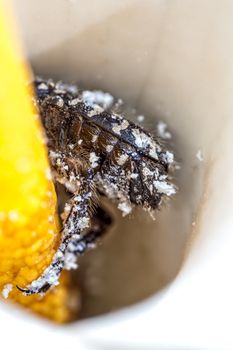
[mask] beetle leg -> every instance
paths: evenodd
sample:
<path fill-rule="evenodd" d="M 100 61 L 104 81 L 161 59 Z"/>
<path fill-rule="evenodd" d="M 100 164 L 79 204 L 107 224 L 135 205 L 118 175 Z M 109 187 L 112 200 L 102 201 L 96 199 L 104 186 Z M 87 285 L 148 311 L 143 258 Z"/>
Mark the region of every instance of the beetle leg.
<path fill-rule="evenodd" d="M 90 226 L 90 218 L 89 207 L 92 200 L 92 184 L 94 173 L 91 168 L 89 169 L 85 178 L 81 182 L 78 196 L 73 196 L 71 209 L 63 228 L 61 242 L 50 264 L 39 278 L 35 280 L 25 288 L 17 286 L 18 289 L 22 291 L 26 295 L 31 295 L 37 293 L 43 293 L 48 290 L 52 286 L 57 285 L 61 273 L 64 268 L 70 270 L 68 269 L 76 268 L 77 264 L 76 265 L 77 256 L 81 254 L 90 247 L 94 240 L 96 235 L 92 231 L 89 238 L 82 235 L 85 230 Z"/>

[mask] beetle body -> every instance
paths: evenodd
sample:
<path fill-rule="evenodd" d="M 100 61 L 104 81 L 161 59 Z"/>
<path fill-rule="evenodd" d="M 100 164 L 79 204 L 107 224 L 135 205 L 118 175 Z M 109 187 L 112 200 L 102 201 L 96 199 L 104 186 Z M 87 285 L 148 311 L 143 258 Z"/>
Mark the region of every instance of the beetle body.
<path fill-rule="evenodd" d="M 76 261 L 78 256 L 94 243 L 94 235 L 88 235 L 87 231 L 91 224 L 92 208 L 96 204 L 96 199 L 101 193 L 116 203 L 125 216 L 132 211 L 133 207 L 139 205 L 148 210 L 153 210 L 158 207 L 162 199 L 175 193 L 175 188 L 168 178 L 168 171 L 173 162 L 173 154 L 162 146 L 158 140 L 139 126 L 128 120 L 122 115 L 113 112 L 115 102 L 111 95 L 100 92 L 81 91 L 76 86 L 37 79 L 35 85 L 37 96 L 37 103 L 47 139 L 48 153 L 54 180 L 62 183 L 73 196 L 65 208 L 64 223 L 60 245 L 51 264 L 41 276 L 23 291 L 27 295 L 45 291 L 58 282 L 59 276 L 63 268 L 69 269 L 77 267 Z"/>

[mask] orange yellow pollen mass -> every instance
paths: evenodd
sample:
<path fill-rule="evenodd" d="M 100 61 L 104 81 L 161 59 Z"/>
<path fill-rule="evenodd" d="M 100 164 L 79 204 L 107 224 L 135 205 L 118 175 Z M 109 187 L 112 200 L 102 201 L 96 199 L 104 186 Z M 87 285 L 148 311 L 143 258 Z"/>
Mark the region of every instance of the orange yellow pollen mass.
<path fill-rule="evenodd" d="M 39 276 L 49 264 L 56 250 L 59 239 L 58 222 L 56 216 L 56 195 L 51 178 L 43 134 L 36 109 L 32 102 L 32 90 L 27 84 L 30 79 L 28 69 L 24 61 L 19 42 L 10 14 L 1 1 L 0 6 L 0 263 L 0 293 L 3 298 L 9 297 L 29 307 L 39 313 L 61 322 L 66 321 L 69 313 L 65 302 L 68 295 L 67 278 L 63 278 L 61 284 L 47 295 L 44 300 L 37 296 L 25 297 L 16 289 L 16 285 L 24 287 Z"/>

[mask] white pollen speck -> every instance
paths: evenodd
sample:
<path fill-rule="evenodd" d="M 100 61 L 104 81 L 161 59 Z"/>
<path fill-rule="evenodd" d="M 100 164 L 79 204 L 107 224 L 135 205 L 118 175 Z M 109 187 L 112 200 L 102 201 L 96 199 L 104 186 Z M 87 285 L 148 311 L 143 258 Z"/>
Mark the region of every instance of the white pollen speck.
<path fill-rule="evenodd" d="M 123 120 L 121 124 L 117 125 L 119 124 L 113 124 L 113 126 L 112 131 L 119 135 L 120 135 L 122 130 L 124 130 L 129 126 L 129 122 L 127 120 Z"/>
<path fill-rule="evenodd" d="M 110 107 L 113 103 L 114 100 L 112 95 L 108 93 L 106 93 L 102 91 L 97 90 L 91 91 L 86 90 L 82 92 L 82 98 L 86 104 L 87 102 L 87 104 L 92 106 L 96 104 L 97 104 L 101 105 L 105 109 Z"/>
<path fill-rule="evenodd" d="M 83 217 L 82 220 L 81 218 L 78 224 L 78 228 L 81 230 L 82 230 L 89 227 L 90 221 L 91 220 L 87 217 Z"/>
<path fill-rule="evenodd" d="M 135 179 L 137 179 L 139 175 L 135 173 L 132 173 L 130 176 L 130 178 Z"/>
<path fill-rule="evenodd" d="M 174 154 L 172 152 L 166 151 L 164 155 L 163 156 L 164 159 L 166 163 L 171 164 L 174 162 Z"/>
<path fill-rule="evenodd" d="M 196 157 L 201 163 L 204 159 L 203 154 L 201 150 L 197 150 L 199 151 L 196 153 Z"/>
<path fill-rule="evenodd" d="M 92 110 L 87 113 L 90 118 L 96 115 L 101 114 L 104 110 L 101 106 L 95 105 L 93 106 L 93 110 Z"/>
<path fill-rule="evenodd" d="M 139 129 L 133 129 L 132 131 L 133 137 L 134 135 L 136 145 L 140 148 L 144 147 L 143 146 L 142 134 Z"/>
<path fill-rule="evenodd" d="M 37 88 L 40 90 L 48 90 L 48 86 L 44 83 L 40 83 L 42 84 L 39 84 Z"/>
<path fill-rule="evenodd" d="M 155 140 L 144 132 L 139 129 L 135 128 L 136 129 L 132 129 L 132 134 L 134 137 L 136 146 L 142 149 L 147 149 L 145 150 L 149 151 L 149 155 L 153 158 L 157 160 L 158 159 L 157 150 L 159 153 L 161 149 L 160 147 L 155 141 Z"/>
<path fill-rule="evenodd" d="M 173 185 L 170 184 L 165 181 L 153 181 L 153 184 L 158 192 L 161 193 L 166 194 L 168 196 L 172 195 L 176 193 L 176 191 Z"/>
<path fill-rule="evenodd" d="M 81 145 L 83 141 L 81 138 L 78 142 L 78 145 Z"/>
<path fill-rule="evenodd" d="M 59 156 L 60 158 L 60 153 L 52 151 L 51 149 L 49 152 L 49 158 L 54 159 L 58 158 Z"/>
<path fill-rule="evenodd" d="M 90 155 L 89 160 L 92 168 L 96 168 L 98 166 L 98 162 L 99 158 L 95 153 L 96 152 L 91 152 Z"/>
<path fill-rule="evenodd" d="M 121 128 L 118 124 L 114 124 L 112 129 L 114 133 L 121 135 L 120 134 Z"/>
<path fill-rule="evenodd" d="M 74 106 L 78 104 L 79 101 L 80 103 L 80 99 L 76 98 L 74 99 L 72 99 L 69 103 L 69 105 Z"/>
<path fill-rule="evenodd" d="M 157 159 L 158 155 L 157 157 L 157 153 L 155 149 L 154 148 L 149 151 L 149 155 L 153 158 Z"/>
<path fill-rule="evenodd" d="M 118 210 L 119 208 L 122 212 L 123 216 L 125 216 L 129 214 L 132 210 L 132 206 L 128 203 L 127 202 L 123 202 L 118 204 Z"/>
<path fill-rule="evenodd" d="M 148 168 L 147 167 L 143 167 L 142 171 L 144 176 L 146 177 L 150 176 L 153 177 L 155 173 Z"/>
<path fill-rule="evenodd" d="M 129 126 L 129 123 L 126 119 L 122 121 L 124 122 L 121 123 L 121 129 L 124 130 Z"/>
<path fill-rule="evenodd" d="M 64 102 L 62 98 L 58 98 L 58 101 L 57 99 L 56 104 L 57 106 L 62 108 L 64 104 Z"/>
<path fill-rule="evenodd" d="M 48 222 L 52 223 L 53 221 L 53 216 L 51 214 L 48 218 Z"/>
<path fill-rule="evenodd" d="M 50 271 L 50 273 L 48 275 L 47 282 L 52 285 L 55 285 L 58 279 L 58 277 L 56 273 L 57 272 Z"/>
<path fill-rule="evenodd" d="M 58 250 L 55 255 L 55 259 L 56 258 L 60 259 L 63 258 L 63 253 L 59 250 Z"/>
<path fill-rule="evenodd" d="M 82 201 L 82 197 L 79 195 L 77 196 L 75 196 L 74 199 L 77 203 L 78 202 Z"/>
<path fill-rule="evenodd" d="M 60 166 L 62 165 L 62 162 L 60 158 L 57 158 L 56 163 L 59 167 Z"/>
<path fill-rule="evenodd" d="M 157 125 L 157 128 L 158 136 L 162 138 L 163 139 L 171 139 L 172 137 L 171 133 L 168 131 L 167 130 L 167 124 L 161 121 L 159 121 Z"/>
<path fill-rule="evenodd" d="M 64 267 L 66 270 L 77 269 L 78 265 L 77 264 L 77 260 L 76 256 L 72 253 L 66 253 L 65 256 L 65 265 Z"/>
<path fill-rule="evenodd" d="M 113 150 L 114 146 L 112 145 L 107 145 L 106 147 L 106 151 L 109 153 Z"/>
<path fill-rule="evenodd" d="M 8 284 L 4 285 L 4 286 L 2 290 L 2 295 L 4 299 L 7 299 L 9 295 L 13 288 L 13 285 L 11 284 Z"/>

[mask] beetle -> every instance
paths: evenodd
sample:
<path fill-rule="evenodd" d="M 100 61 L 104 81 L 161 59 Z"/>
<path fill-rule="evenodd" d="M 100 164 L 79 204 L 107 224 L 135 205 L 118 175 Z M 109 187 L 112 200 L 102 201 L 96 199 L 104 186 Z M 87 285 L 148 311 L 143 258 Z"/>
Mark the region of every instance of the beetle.
<path fill-rule="evenodd" d="M 174 165 L 174 158 L 173 153 L 165 148 L 158 139 L 145 130 L 140 126 L 125 118 L 123 114 L 115 113 L 114 108 L 116 102 L 110 94 L 99 91 L 82 91 L 75 85 L 37 78 L 35 81 L 36 99 L 42 123 L 46 134 L 49 160 L 54 181 L 61 183 L 72 195 L 71 199 L 66 203 L 63 216 L 63 226 L 61 234 L 61 241 L 51 263 L 46 269 L 41 276 L 25 288 L 17 287 L 26 295 L 46 292 L 52 286 L 58 284 L 60 274 L 63 269 L 73 269 L 77 267 L 77 257 L 82 254 L 95 243 L 107 225 L 103 224 L 94 232 L 91 227 L 93 208 L 97 207 L 98 196 L 104 195 L 114 202 L 124 215 L 128 215 L 132 210 L 134 206 L 140 206 L 149 211 L 158 208 L 163 198 L 172 195 L 176 192 L 175 186 L 169 181 L 169 169 Z"/>

